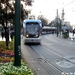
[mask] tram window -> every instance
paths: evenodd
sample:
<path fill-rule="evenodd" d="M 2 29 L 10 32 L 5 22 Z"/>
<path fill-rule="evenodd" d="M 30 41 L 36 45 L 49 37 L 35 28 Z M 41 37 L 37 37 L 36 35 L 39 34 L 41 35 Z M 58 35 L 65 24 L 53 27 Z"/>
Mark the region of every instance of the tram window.
<path fill-rule="evenodd" d="M 40 23 L 34 22 L 27 22 L 26 25 L 32 24 L 30 25 L 38 24 Z"/>

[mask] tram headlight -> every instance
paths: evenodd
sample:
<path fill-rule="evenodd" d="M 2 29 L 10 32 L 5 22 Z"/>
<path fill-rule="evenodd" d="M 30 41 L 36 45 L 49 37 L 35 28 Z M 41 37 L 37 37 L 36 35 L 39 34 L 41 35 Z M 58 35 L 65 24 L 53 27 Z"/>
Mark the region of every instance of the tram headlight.
<path fill-rule="evenodd" d="M 29 37 L 28 33 L 26 36 L 27 37 Z"/>
<path fill-rule="evenodd" d="M 37 33 L 36 36 L 37 37 L 38 37 Z"/>

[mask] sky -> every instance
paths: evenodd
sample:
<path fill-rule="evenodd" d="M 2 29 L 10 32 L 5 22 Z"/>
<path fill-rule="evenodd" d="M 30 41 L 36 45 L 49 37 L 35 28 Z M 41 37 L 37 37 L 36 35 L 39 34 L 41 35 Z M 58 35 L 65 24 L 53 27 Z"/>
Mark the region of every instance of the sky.
<path fill-rule="evenodd" d="M 64 7 L 65 16 L 64 14 L 64 19 L 65 21 L 69 21 L 71 25 L 72 24 L 75 24 L 75 0 L 34 0 L 33 6 L 31 8 L 31 13 L 36 15 L 36 16 L 40 15 L 44 15 L 48 20 L 53 20 L 56 16 L 57 14 L 56 13 L 58 8 L 58 14 L 61 19 L 62 10 Z"/>

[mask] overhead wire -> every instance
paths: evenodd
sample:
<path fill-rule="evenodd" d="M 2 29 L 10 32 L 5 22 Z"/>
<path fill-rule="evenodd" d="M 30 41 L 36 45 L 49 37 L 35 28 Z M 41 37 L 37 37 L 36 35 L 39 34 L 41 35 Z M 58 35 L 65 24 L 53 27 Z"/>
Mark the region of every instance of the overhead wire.
<path fill-rule="evenodd" d="M 58 8 L 58 10 L 66 7 L 75 2 L 75 0 L 74 0 L 69 3 L 60 8 Z"/>
<path fill-rule="evenodd" d="M 63 7 L 65 7 L 73 3 L 74 1 L 75 3 L 75 0 L 72 1 L 66 5 Z"/>

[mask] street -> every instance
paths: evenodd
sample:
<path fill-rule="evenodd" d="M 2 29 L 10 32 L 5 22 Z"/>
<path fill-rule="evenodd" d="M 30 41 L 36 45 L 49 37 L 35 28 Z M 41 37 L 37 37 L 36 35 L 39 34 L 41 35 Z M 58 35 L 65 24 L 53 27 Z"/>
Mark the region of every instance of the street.
<path fill-rule="evenodd" d="M 41 45 L 30 44 L 28 45 L 24 45 L 23 40 L 22 38 L 21 41 L 21 51 L 23 59 L 25 59 L 25 62 L 26 60 L 28 64 L 32 69 L 36 75 L 75 75 L 75 41 L 70 40 L 59 37 L 54 36 L 56 35 L 49 34 L 47 35 L 42 35 L 42 38 Z"/>
<path fill-rule="evenodd" d="M 35 74 L 36 75 L 67 75 L 65 74 L 70 75 L 75 75 L 75 40 L 73 40 L 73 36 L 72 33 L 69 33 L 69 39 L 65 39 L 59 36 L 58 37 L 54 34 L 55 35 L 51 34 L 42 35 L 41 45 L 31 44 L 24 44 L 23 39 L 22 37 L 21 40 L 21 48 L 22 58 L 25 59 L 25 60 L 28 64 L 29 66 Z M 0 36 L 0 40 L 2 40 L 2 39 Z M 4 41 L 5 41 L 5 37 L 3 40 Z M 74 36 L 75 38 L 75 35 Z M 11 42 L 11 39 L 10 40 Z"/>

